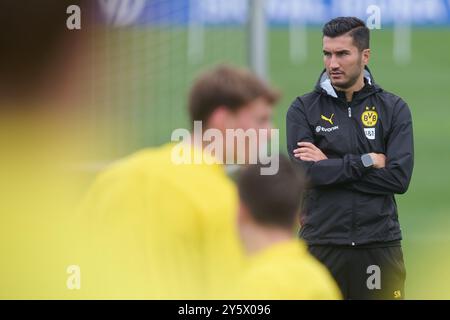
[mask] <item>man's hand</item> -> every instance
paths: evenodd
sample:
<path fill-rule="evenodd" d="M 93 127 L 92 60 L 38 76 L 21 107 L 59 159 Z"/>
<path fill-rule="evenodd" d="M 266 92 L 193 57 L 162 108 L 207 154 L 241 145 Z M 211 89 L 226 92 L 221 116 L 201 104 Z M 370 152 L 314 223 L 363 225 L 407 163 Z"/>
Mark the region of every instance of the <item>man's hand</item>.
<path fill-rule="evenodd" d="M 313 144 L 308 142 L 300 142 L 297 145 L 300 147 L 294 150 L 294 157 L 295 157 L 303 161 L 312 161 L 316 162 L 322 160 L 328 159 L 326 155 L 318 148 Z"/>
<path fill-rule="evenodd" d="M 384 168 L 386 163 L 386 157 L 384 154 L 370 153 L 369 154 L 374 162 L 374 166 L 373 167 L 377 169 Z"/>

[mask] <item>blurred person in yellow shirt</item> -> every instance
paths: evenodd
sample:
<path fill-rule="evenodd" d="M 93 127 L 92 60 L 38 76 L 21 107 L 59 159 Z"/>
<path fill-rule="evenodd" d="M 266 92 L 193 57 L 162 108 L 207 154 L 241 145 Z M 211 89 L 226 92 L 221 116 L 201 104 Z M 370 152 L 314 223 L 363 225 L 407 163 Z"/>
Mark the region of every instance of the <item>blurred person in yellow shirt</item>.
<path fill-rule="evenodd" d="M 227 130 L 267 130 L 271 128 L 272 108 L 278 97 L 278 93 L 247 70 L 223 65 L 202 73 L 194 83 L 189 96 L 190 121 L 202 124 L 201 132 L 193 130 L 193 136 L 177 144 L 170 143 L 160 147 L 140 151 L 116 163 L 99 175 L 87 195 L 81 209 L 81 218 L 87 232 L 79 248 L 81 256 L 78 260 L 83 276 L 82 295 L 89 298 L 184 299 L 226 298 L 229 286 L 238 275 L 242 267 L 243 253 L 239 243 L 235 221 L 238 204 L 237 192 L 234 184 L 227 174 L 228 164 L 235 163 L 238 156 L 249 159 L 253 151 L 247 144 L 229 144 L 231 138 L 226 136 Z M 224 137 L 222 147 L 210 153 L 211 141 L 194 135 L 204 135 L 210 129 Z"/>
<path fill-rule="evenodd" d="M 295 229 L 298 220 L 302 195 L 304 187 L 302 174 L 296 171 L 284 156 L 280 156 L 278 173 L 274 175 L 260 175 L 261 165 L 250 165 L 241 171 L 238 181 L 238 186 L 240 201 L 238 218 L 239 232 L 245 251 L 249 258 L 245 270 L 239 279 L 236 288 L 237 297 L 243 299 L 272 299 L 295 300 L 305 299 L 309 300 L 324 299 L 328 300 L 341 299 L 340 291 L 327 269 L 308 253 L 307 248 L 303 241 L 295 237 Z"/>
<path fill-rule="evenodd" d="M 0 280 L 0 299 L 33 299 L 69 297 L 70 293 L 66 285 L 67 269 L 71 262 L 65 255 L 72 249 L 68 242 L 71 225 L 67 223 L 73 207 L 79 202 L 83 189 L 84 177 L 70 166 L 86 157 L 88 152 L 80 135 L 84 128 L 83 113 L 88 107 L 85 93 L 89 92 L 90 78 L 89 65 L 87 61 L 92 9 L 92 0 L 43 0 L 33 4 L 28 1 L 4 0 L 0 2 L 0 106 Z M 76 4 L 83 12 L 83 29 L 70 31 L 65 23 L 70 16 L 66 10 Z"/>

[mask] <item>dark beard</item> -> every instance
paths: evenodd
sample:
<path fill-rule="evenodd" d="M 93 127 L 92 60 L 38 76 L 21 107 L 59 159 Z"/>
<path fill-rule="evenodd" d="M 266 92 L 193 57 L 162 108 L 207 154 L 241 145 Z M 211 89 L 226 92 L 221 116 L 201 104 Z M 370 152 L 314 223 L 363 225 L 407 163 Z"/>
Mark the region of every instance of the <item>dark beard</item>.
<path fill-rule="evenodd" d="M 340 85 L 335 87 L 341 89 L 345 90 L 353 86 L 358 80 L 361 74 L 360 72 L 359 74 L 354 76 L 355 77 L 350 78 L 348 82 Z M 362 67 L 362 56 L 360 53 L 358 61 L 358 65 Z M 362 68 L 361 72 L 364 72 L 364 68 Z M 334 86 L 335 86 L 333 83 L 331 84 Z"/>
<path fill-rule="evenodd" d="M 343 89 L 344 90 L 349 88 L 353 86 L 358 80 L 360 76 L 360 74 L 359 74 L 354 77 L 350 79 L 350 80 L 343 84 L 341 84 L 338 86 L 332 83 L 333 86 L 339 89 Z"/>

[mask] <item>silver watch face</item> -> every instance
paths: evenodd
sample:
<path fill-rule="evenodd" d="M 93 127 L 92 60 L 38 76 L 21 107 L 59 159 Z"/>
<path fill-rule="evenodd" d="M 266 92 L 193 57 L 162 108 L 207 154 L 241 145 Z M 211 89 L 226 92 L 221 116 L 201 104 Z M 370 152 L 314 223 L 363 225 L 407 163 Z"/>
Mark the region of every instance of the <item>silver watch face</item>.
<path fill-rule="evenodd" d="M 361 159 L 363 163 L 363 164 L 365 167 L 369 167 L 373 165 L 373 163 L 372 159 L 369 154 L 365 154 L 363 155 L 362 155 Z"/>

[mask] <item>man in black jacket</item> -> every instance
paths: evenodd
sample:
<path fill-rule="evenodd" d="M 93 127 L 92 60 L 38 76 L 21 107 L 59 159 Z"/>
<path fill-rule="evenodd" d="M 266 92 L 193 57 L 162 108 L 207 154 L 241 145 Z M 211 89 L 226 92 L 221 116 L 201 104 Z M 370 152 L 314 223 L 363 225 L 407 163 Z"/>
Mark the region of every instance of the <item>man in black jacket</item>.
<path fill-rule="evenodd" d="M 400 98 L 376 85 L 367 65 L 370 57 L 369 41 L 370 33 L 363 21 L 352 17 L 341 17 L 330 21 L 323 27 L 323 49 L 325 69 L 320 76 L 314 91 L 295 99 L 287 113 L 287 137 L 288 151 L 293 161 L 304 168 L 309 179 L 309 188 L 303 207 L 300 235 L 308 243 L 310 252 L 329 268 L 339 285 L 344 297 L 348 299 L 403 299 L 404 293 L 405 271 L 401 246 L 401 233 L 394 194 L 405 194 L 410 182 L 413 168 L 413 141 L 411 113 L 406 103 Z"/>

